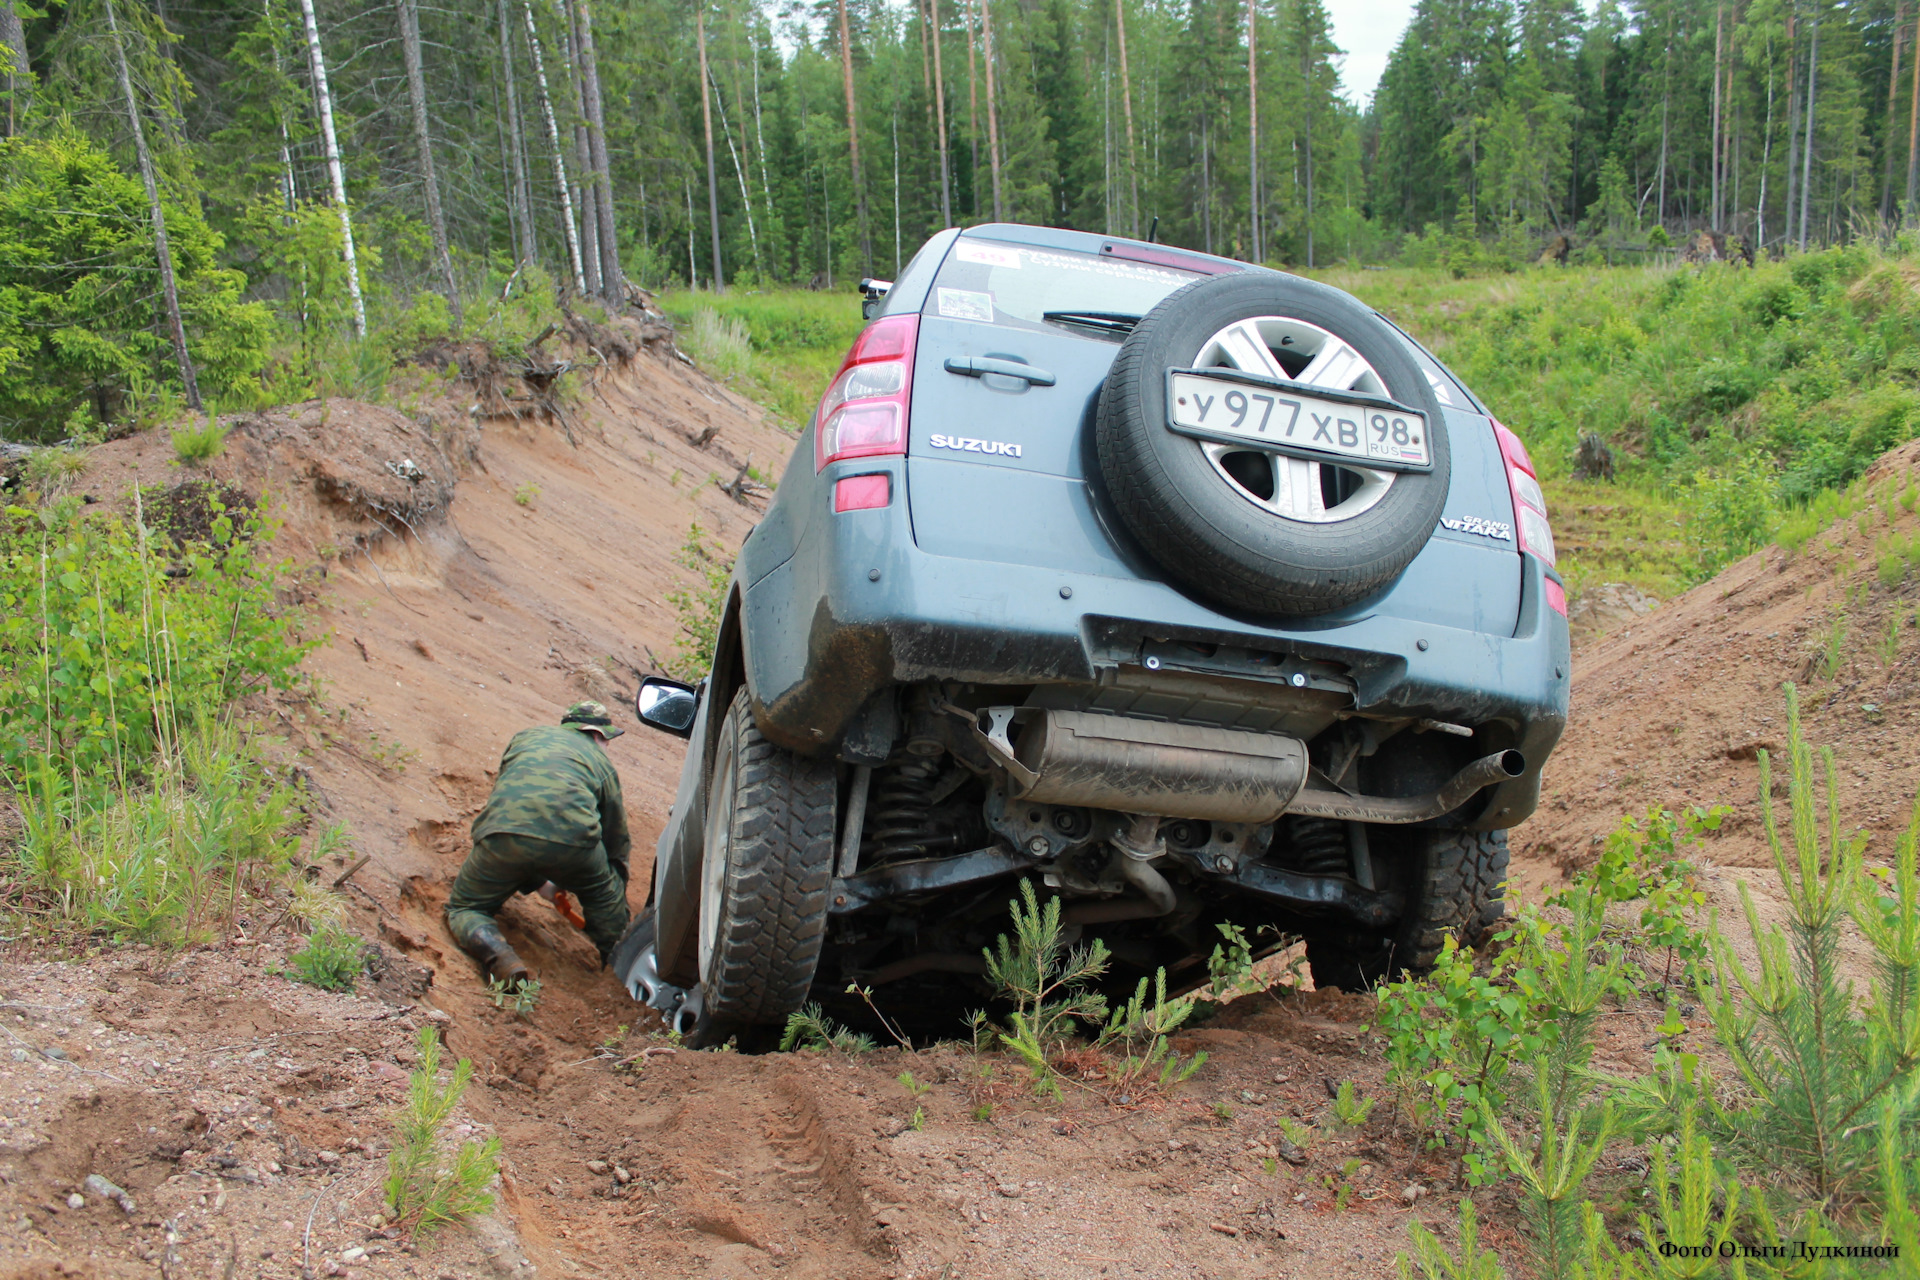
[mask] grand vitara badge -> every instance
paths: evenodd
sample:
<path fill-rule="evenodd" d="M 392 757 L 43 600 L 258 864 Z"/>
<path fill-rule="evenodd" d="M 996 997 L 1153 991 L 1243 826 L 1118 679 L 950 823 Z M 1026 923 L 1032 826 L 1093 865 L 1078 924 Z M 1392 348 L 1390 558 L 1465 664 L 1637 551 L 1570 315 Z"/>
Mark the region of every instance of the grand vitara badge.
<path fill-rule="evenodd" d="M 930 446 L 935 448 L 1018 458 L 1022 456 L 1022 447 L 1016 443 L 959 437 L 936 433 L 930 437 Z"/>
<path fill-rule="evenodd" d="M 1475 535 L 1499 541 L 1513 541 L 1513 529 L 1510 523 L 1473 516 L 1443 518 L 1440 522 L 1443 527 L 1453 531 Z"/>

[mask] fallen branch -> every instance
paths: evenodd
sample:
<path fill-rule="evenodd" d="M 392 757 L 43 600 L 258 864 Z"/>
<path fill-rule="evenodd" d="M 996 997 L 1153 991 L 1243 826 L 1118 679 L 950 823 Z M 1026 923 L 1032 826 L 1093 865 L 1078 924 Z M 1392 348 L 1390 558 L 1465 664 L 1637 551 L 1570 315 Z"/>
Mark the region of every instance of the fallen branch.
<path fill-rule="evenodd" d="M 750 477 L 751 465 L 751 455 L 741 464 L 733 480 L 727 483 L 721 483 L 715 477 L 715 484 L 736 501 L 744 505 L 750 505 L 753 498 L 767 494 L 769 490 L 767 486 Z"/>

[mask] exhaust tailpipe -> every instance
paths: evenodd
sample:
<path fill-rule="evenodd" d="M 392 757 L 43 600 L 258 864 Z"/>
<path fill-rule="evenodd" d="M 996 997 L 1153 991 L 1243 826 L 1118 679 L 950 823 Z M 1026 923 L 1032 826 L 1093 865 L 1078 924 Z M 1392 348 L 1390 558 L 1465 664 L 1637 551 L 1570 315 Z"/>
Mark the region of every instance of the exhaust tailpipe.
<path fill-rule="evenodd" d="M 1139 897 L 1078 904 L 1068 907 L 1063 916 L 1066 923 L 1080 925 L 1162 917 L 1172 914 L 1178 905 L 1176 891 L 1151 863 L 1166 854 L 1166 844 L 1157 834 L 1162 819 L 1155 815 L 1133 814 L 1128 832 L 1116 835 L 1113 843 L 1121 854 L 1120 867 L 1123 878 L 1139 893 Z"/>
<path fill-rule="evenodd" d="M 1421 822 L 1451 812 L 1484 787 L 1517 778 L 1525 772 L 1525 759 L 1519 751 L 1507 750 L 1475 760 L 1438 789 L 1425 795 L 1400 798 L 1349 795 L 1342 792 L 1307 787 L 1297 793 L 1287 807 L 1289 813 L 1366 823 L 1405 824 Z"/>

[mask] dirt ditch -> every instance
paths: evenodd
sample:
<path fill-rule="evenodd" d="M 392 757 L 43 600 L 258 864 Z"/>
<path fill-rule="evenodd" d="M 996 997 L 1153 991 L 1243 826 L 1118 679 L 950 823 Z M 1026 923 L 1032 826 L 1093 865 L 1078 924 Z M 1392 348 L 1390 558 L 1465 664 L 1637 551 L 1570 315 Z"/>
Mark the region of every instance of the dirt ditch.
<path fill-rule="evenodd" d="M 440 354 L 468 380 L 427 379 L 389 408 L 332 400 L 234 420 L 225 453 L 164 502 L 191 524 L 208 517 L 207 493 L 238 494 L 270 515 L 321 644 L 308 661 L 317 695 L 261 705 L 325 822 L 344 821 L 370 862 L 341 887 L 380 977 L 349 997 L 315 992 L 278 973 L 294 940 L 244 917 L 228 944 L 177 955 L 130 949 L 65 961 L 9 961 L 0 989 L 0 1276 L 388 1276 L 1205 1277 L 1390 1276 L 1409 1221 L 1449 1222 L 1452 1172 L 1396 1126 L 1365 998 L 1279 992 L 1244 997 L 1177 1041 L 1210 1061 L 1171 1097 L 1122 1095 L 1104 1078 L 1067 1079 L 1061 1099 L 1035 1099 L 1004 1059 L 959 1048 L 747 1057 L 674 1048 L 544 902 L 516 899 L 503 924 L 544 985 L 530 1016 L 495 1007 L 440 922 L 440 909 L 507 737 L 584 695 L 620 703 L 673 646 L 677 621 L 665 598 L 687 578 L 673 560 L 693 524 L 732 548 L 759 517 L 761 502 L 722 487 L 752 457 L 774 472 L 792 444 L 750 405 L 690 367 L 649 327 L 553 337 L 540 358 L 586 371 L 569 402 L 459 350 Z M 1577 660 L 1575 723 L 1549 774 L 1545 816 L 1516 836 L 1520 880 L 1537 894 L 1586 861 L 1623 810 L 1713 800 L 1735 805 L 1737 818 L 1707 852 L 1727 892 L 1756 862 L 1753 746 L 1781 740 L 1777 680 L 1800 673 L 1820 626 L 1847 589 L 1834 567 L 1866 551 L 1838 544 L 1783 562 L 1771 551 L 1586 646 Z M 505 1162 L 495 1211 L 426 1243 L 397 1237 L 375 1219 L 384 1154 L 420 1027 L 431 1025 L 476 1069 L 454 1136 L 499 1135 Z M 1808 702 L 1815 739 L 1835 740 L 1878 850 L 1904 818 L 1920 765 L 1893 747 L 1914 729 L 1910 659 L 1883 665 L 1864 648 Z M 673 794 L 679 744 L 636 731 L 612 744 L 636 829 L 636 886 Z M 77 489 L 116 502 L 182 487 L 167 441 L 148 434 L 101 447 Z M 1656 1011 L 1610 1019 L 1601 1060 L 1630 1066 L 1653 1039 Z M 1346 1079 L 1381 1101 L 1363 1126 L 1338 1125 L 1330 1093 Z M 1491 1243 L 1517 1256 L 1513 1214 L 1489 1205 Z M 1909 589 L 1858 599 L 1851 606 L 1864 630 Z M 126 1192 L 132 1211 L 83 1186 L 92 1173 Z M 1282 1121 L 1314 1125 L 1315 1141 L 1295 1148 Z"/>

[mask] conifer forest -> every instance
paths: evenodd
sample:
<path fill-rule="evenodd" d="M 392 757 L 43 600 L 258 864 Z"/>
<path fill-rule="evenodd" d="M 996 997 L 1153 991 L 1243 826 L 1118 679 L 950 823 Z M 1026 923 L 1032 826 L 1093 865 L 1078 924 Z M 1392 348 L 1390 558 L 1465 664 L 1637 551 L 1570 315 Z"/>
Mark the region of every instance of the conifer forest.
<path fill-rule="evenodd" d="M 1543 253 L 1631 262 L 1704 230 L 1726 233 L 1735 252 L 1771 254 L 1895 234 L 1916 204 L 1920 4 L 1908 0 L 1629 0 L 1421 0 L 1366 108 L 1352 104 L 1324 0 L 469 0 L 0 0 L 0 430 L 45 439 L 79 412 L 107 417 L 114 397 L 168 388 L 190 406 L 282 374 L 296 393 L 301 361 L 268 357 L 291 342 L 310 366 L 337 342 L 349 354 L 372 328 L 391 343 L 473 326 L 465 311 L 539 288 L 616 299 L 626 288 L 786 284 L 844 288 L 863 275 L 889 276 L 938 227 L 1004 218 L 1134 235 L 1296 268 L 1426 260 L 1464 245 L 1522 263 Z"/>

